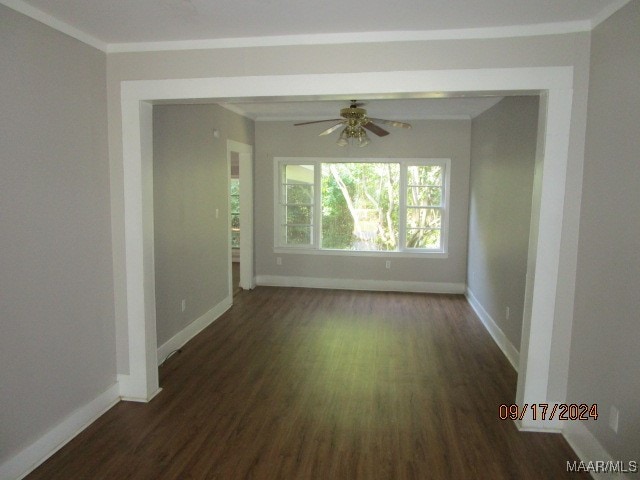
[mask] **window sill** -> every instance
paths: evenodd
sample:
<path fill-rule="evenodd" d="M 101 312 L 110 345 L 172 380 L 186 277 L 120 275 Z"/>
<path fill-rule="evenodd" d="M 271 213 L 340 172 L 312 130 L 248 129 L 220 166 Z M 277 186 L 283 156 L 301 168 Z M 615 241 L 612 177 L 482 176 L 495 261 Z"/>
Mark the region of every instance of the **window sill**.
<path fill-rule="evenodd" d="M 445 259 L 449 257 L 448 252 L 428 251 L 417 251 L 413 252 L 401 251 L 351 251 L 341 250 L 321 249 L 299 248 L 293 247 L 289 248 L 283 247 L 278 247 L 274 249 L 274 254 L 296 254 L 311 255 L 334 256 L 369 257 L 418 258 L 432 258 Z"/>

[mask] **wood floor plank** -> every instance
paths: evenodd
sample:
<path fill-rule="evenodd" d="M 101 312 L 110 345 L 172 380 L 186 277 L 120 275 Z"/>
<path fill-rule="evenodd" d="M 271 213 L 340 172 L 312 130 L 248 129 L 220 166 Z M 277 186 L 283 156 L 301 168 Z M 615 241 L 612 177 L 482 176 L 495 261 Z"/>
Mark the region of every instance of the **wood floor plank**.
<path fill-rule="evenodd" d="M 566 462 L 578 459 L 560 435 L 518 432 L 513 422 L 498 419 L 498 405 L 514 401 L 517 376 L 462 296 L 363 292 L 261 287 L 235 295 L 233 308 L 186 345 L 181 353 L 171 357 L 159 370 L 163 392 L 148 404 L 120 402 L 31 474 L 28 479 L 272 479 L 586 479 L 590 476 L 566 471 Z"/>

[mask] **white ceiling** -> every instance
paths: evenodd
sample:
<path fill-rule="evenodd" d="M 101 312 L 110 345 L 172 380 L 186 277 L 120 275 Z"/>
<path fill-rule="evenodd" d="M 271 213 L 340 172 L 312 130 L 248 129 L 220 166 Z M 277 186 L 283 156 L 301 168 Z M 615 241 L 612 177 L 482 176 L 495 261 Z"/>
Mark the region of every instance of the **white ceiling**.
<path fill-rule="evenodd" d="M 271 36 L 346 34 L 380 32 L 425 32 L 466 29 L 486 29 L 539 26 L 542 33 L 551 25 L 564 25 L 571 30 L 586 30 L 625 4 L 628 0 L 370 0 L 204 0 L 0 0 L 0 2 L 37 17 L 36 10 L 106 44 L 250 38 Z"/>

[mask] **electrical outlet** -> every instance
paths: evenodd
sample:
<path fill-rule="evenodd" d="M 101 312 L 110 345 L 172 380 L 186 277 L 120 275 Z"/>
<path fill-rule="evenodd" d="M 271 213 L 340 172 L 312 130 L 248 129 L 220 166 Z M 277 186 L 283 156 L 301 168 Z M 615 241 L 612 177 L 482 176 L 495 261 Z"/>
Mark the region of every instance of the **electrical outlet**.
<path fill-rule="evenodd" d="M 610 412 L 609 423 L 610 428 L 616 433 L 618 433 L 619 419 L 619 410 L 615 406 L 611 406 Z"/>
<path fill-rule="evenodd" d="M 186 308 L 186 299 L 183 299 L 181 302 L 181 311 L 184 312 L 185 312 Z"/>
<path fill-rule="evenodd" d="M 511 307 L 507 306 L 505 312 L 505 316 L 508 321 L 510 317 L 510 308 Z"/>
<path fill-rule="evenodd" d="M 276 260 L 276 264 L 278 265 L 282 265 L 282 257 L 277 257 Z"/>
<path fill-rule="evenodd" d="M 390 269 L 391 263 L 388 259 L 385 263 L 385 267 L 386 269 Z"/>

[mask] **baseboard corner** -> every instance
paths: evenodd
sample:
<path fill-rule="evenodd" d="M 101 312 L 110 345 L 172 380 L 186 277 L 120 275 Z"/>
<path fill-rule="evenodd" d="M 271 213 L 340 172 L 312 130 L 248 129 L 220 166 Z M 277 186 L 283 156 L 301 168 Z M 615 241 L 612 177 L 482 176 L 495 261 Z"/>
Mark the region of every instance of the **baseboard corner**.
<path fill-rule="evenodd" d="M 227 296 L 203 315 L 192 322 L 159 347 L 157 351 L 158 364 L 161 365 L 170 353 L 181 348 L 189 341 L 216 320 L 232 306 L 232 296 Z"/>
<path fill-rule="evenodd" d="M 519 369 L 519 352 L 506 336 L 495 321 L 472 292 L 467 285 L 464 293 L 468 302 L 488 332 L 511 364 L 517 373 Z"/>

